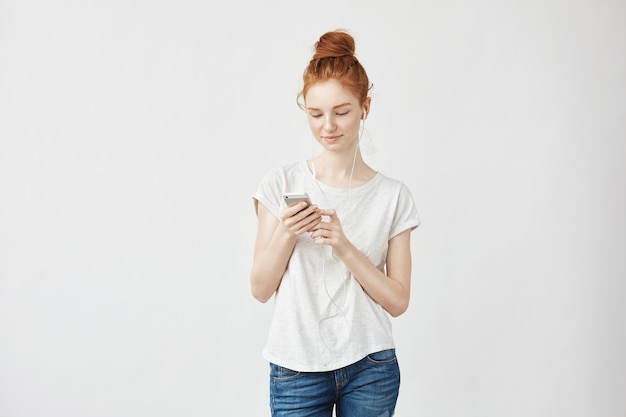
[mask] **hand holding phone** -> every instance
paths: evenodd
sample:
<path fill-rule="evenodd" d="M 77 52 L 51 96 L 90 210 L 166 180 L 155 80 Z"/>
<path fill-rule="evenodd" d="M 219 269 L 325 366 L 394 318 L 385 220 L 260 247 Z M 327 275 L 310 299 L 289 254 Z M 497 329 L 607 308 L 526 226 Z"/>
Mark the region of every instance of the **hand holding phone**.
<path fill-rule="evenodd" d="M 287 206 L 281 214 L 281 220 L 286 227 L 294 234 L 299 235 L 305 232 L 309 232 L 318 225 L 321 220 L 321 216 L 317 207 L 311 204 L 311 201 L 307 193 L 284 193 L 283 198 Z M 292 206 L 299 204 L 303 201 L 307 203 L 306 206 L 301 209 L 291 209 Z"/>

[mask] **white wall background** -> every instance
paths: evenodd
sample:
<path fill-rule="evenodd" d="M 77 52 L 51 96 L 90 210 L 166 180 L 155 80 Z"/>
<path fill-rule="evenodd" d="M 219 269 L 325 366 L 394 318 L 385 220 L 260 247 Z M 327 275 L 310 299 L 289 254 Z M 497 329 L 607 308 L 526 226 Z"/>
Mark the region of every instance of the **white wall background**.
<path fill-rule="evenodd" d="M 365 157 L 376 169 L 406 182 L 413 191 L 424 225 L 414 234 L 415 270 L 411 309 L 394 323 L 404 378 L 397 416 L 462 417 L 511 416 L 626 417 L 626 66 L 626 4 L 620 0 L 404 1 L 231 2 L 140 0 L 102 2 L 0 1 L 0 417 L 78 416 L 267 416 L 267 365 L 260 355 L 273 306 L 259 304 L 249 295 L 248 280 L 256 224 L 250 197 L 263 173 L 277 165 L 307 158 L 313 153 L 309 131 L 294 101 L 314 42 L 325 30 L 348 28 L 357 40 L 357 52 L 375 85 L 368 129 L 377 152 Z"/>

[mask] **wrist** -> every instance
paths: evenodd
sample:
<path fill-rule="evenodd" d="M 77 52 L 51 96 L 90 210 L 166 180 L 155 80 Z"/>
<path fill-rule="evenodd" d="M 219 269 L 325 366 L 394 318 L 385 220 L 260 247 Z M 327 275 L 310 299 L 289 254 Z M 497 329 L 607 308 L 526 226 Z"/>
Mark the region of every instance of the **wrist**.
<path fill-rule="evenodd" d="M 282 240 L 291 240 L 296 241 L 298 237 L 298 235 L 290 230 L 284 223 L 280 222 L 278 227 L 276 228 L 275 235 L 276 235 Z"/>
<path fill-rule="evenodd" d="M 356 258 L 359 252 L 359 251 L 352 243 L 348 241 L 346 245 L 340 250 L 335 249 L 334 254 L 341 259 L 344 263 L 348 263 L 352 259 Z"/>

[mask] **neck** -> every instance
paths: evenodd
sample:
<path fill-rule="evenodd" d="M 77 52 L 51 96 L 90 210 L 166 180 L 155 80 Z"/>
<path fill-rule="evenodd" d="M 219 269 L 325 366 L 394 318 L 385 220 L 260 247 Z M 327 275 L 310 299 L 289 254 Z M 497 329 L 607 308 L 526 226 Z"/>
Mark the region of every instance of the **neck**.
<path fill-rule="evenodd" d="M 325 183 L 342 188 L 349 188 L 353 182 L 360 182 L 359 179 L 368 168 L 362 158 L 359 148 L 354 151 L 342 153 L 323 152 L 311 160 L 310 166 L 316 178 Z"/>

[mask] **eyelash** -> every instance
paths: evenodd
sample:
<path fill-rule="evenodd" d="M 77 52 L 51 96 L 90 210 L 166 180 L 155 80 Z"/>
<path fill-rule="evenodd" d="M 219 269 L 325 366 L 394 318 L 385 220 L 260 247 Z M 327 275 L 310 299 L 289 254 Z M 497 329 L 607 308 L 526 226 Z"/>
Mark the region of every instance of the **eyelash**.
<path fill-rule="evenodd" d="M 337 116 L 343 116 L 348 114 L 350 112 L 348 111 L 341 113 L 336 113 Z M 311 117 L 315 118 L 319 118 L 323 115 L 319 114 L 311 114 Z"/>

